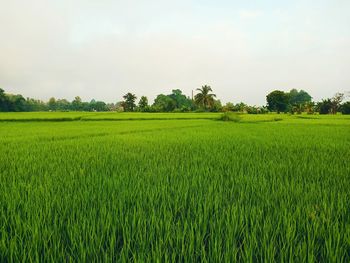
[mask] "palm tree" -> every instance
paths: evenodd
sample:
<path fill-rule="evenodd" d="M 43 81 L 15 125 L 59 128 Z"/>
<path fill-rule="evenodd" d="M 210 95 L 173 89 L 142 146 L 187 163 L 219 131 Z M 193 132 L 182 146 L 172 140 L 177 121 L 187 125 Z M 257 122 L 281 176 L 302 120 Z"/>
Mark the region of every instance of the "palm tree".
<path fill-rule="evenodd" d="M 205 108 L 203 109 L 208 109 L 212 107 L 214 103 L 214 99 L 216 96 L 215 94 L 209 93 L 213 91 L 212 90 L 210 86 L 206 85 L 205 85 L 201 88 L 195 89 L 200 92 L 199 93 L 195 95 L 195 101 L 199 106 Z"/>

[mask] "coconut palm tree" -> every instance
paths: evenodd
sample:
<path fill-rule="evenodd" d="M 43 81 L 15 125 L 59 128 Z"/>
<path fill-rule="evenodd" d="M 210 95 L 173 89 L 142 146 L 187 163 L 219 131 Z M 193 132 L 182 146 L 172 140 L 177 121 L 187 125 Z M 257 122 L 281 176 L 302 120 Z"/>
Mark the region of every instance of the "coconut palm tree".
<path fill-rule="evenodd" d="M 214 102 L 214 97 L 215 99 L 216 95 L 211 93 L 212 91 L 211 87 L 207 85 L 205 85 L 200 88 L 196 89 L 199 93 L 195 95 L 195 101 L 198 106 L 202 107 L 207 110 L 208 109 L 209 109 L 213 106 Z"/>

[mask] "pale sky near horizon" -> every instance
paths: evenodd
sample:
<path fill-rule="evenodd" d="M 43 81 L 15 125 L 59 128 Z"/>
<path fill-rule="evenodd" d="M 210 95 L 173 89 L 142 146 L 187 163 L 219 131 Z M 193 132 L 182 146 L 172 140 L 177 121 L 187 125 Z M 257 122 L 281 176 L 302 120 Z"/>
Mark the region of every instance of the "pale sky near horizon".
<path fill-rule="evenodd" d="M 99 0 L 0 0 L 0 87 L 7 92 L 45 100 L 51 97 L 71 99 L 78 95 L 85 101 L 93 99 L 109 102 L 120 101 L 125 93 L 132 92 L 138 96 L 147 95 L 152 101 L 159 93 L 170 94 L 172 89 L 181 89 L 188 97 L 192 91 L 204 84 L 211 85 L 221 102 L 245 102 L 252 105 L 264 105 L 267 92 L 277 89 L 288 91 L 293 88 L 307 90 L 316 101 L 350 89 L 350 0 L 282 0 L 278 1 L 266 0 L 237 1 L 233 0 L 179 0 L 175 1 L 159 0 L 150 1 L 140 0 L 119 1 Z"/>

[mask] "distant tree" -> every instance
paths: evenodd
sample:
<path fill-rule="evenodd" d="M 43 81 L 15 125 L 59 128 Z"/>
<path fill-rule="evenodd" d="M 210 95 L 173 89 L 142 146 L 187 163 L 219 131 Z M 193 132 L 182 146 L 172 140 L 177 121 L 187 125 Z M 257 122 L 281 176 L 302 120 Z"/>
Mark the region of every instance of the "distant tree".
<path fill-rule="evenodd" d="M 105 102 L 99 101 L 91 100 L 89 104 L 88 102 L 89 110 L 91 111 L 95 111 L 99 112 L 106 111 L 108 110 L 107 106 Z"/>
<path fill-rule="evenodd" d="M 49 110 L 53 111 L 57 110 L 57 108 L 56 99 L 53 97 L 51 97 L 48 102 L 48 104 Z"/>
<path fill-rule="evenodd" d="M 341 104 L 344 98 L 344 94 L 342 93 L 336 93 L 332 99 L 331 100 L 332 104 L 331 111 L 332 114 L 335 114 L 340 110 Z"/>
<path fill-rule="evenodd" d="M 268 112 L 268 110 L 264 107 L 251 106 L 247 106 L 246 108 L 246 112 L 249 114 L 264 114 Z"/>
<path fill-rule="evenodd" d="M 315 110 L 315 103 L 310 101 L 311 102 L 306 102 L 304 106 L 304 109 L 307 114 L 314 114 Z"/>
<path fill-rule="evenodd" d="M 126 111 L 130 112 L 134 111 L 134 110 L 136 106 L 135 102 L 137 98 L 136 95 L 129 92 L 130 93 L 128 93 L 122 97 L 124 98 L 123 105 L 124 111 Z"/>
<path fill-rule="evenodd" d="M 218 112 L 222 111 L 223 108 L 220 100 L 215 100 L 215 98 L 212 106 L 210 110 L 210 111 L 214 112 Z"/>
<path fill-rule="evenodd" d="M 0 88 L 0 111 L 1 111 L 5 112 L 9 110 L 8 107 L 9 102 L 4 90 Z"/>
<path fill-rule="evenodd" d="M 71 109 L 71 104 L 68 100 L 64 99 L 58 99 L 56 102 L 56 109 L 60 111 L 67 111 Z"/>
<path fill-rule="evenodd" d="M 176 101 L 172 99 L 172 98 L 168 96 L 163 94 L 159 94 L 156 98 L 152 106 L 152 107 L 154 111 L 165 112 L 169 112 L 173 111 L 176 107 Z"/>
<path fill-rule="evenodd" d="M 123 112 L 124 110 L 124 105 L 123 107 L 124 103 L 123 101 L 118 101 L 117 103 L 116 101 L 115 108 L 116 106 L 116 111 L 119 112 Z"/>
<path fill-rule="evenodd" d="M 107 103 L 106 106 L 108 111 L 116 111 L 117 109 L 115 104 L 113 103 Z"/>
<path fill-rule="evenodd" d="M 296 114 L 301 114 L 304 110 L 305 109 L 304 104 L 297 104 L 291 105 L 289 104 L 288 106 L 289 112 L 293 114 L 298 113 Z"/>
<path fill-rule="evenodd" d="M 188 111 L 192 109 L 193 108 L 193 104 L 192 100 L 184 95 L 180 89 L 174 89 L 176 90 L 172 90 L 172 94 L 168 95 L 170 98 L 174 100 L 176 109 L 179 109 L 179 111 Z"/>
<path fill-rule="evenodd" d="M 236 110 L 234 111 L 242 112 L 246 112 L 247 110 L 248 105 L 242 102 L 238 103 L 235 105 Z"/>
<path fill-rule="evenodd" d="M 31 112 L 36 111 L 47 111 L 48 109 L 48 107 L 44 101 L 43 103 L 43 101 L 30 98 L 27 98 L 25 102 L 25 111 Z"/>
<path fill-rule="evenodd" d="M 287 112 L 286 111 L 288 107 L 288 96 L 285 92 L 277 90 L 275 90 L 267 95 L 266 98 L 267 102 L 267 106 L 270 111 L 277 111 L 277 113 L 283 112 Z"/>
<path fill-rule="evenodd" d="M 319 113 L 322 114 L 328 114 L 332 112 L 333 103 L 331 99 L 327 99 L 323 100 L 317 104 L 317 108 Z"/>
<path fill-rule="evenodd" d="M 76 96 L 72 102 L 71 104 L 72 110 L 77 111 L 81 111 L 83 110 L 83 106 L 82 99 L 78 96 Z"/>
<path fill-rule="evenodd" d="M 205 85 L 200 88 L 199 88 L 196 90 L 200 92 L 195 95 L 195 101 L 198 106 L 206 110 L 208 110 L 213 107 L 216 95 L 211 93 L 212 91 L 211 87 L 207 85 Z"/>
<path fill-rule="evenodd" d="M 26 102 L 25 98 L 21 95 L 15 95 L 9 94 L 7 95 L 8 99 L 8 111 L 15 112 L 20 112 L 25 111 L 26 107 Z"/>
<path fill-rule="evenodd" d="M 346 102 L 341 105 L 341 110 L 342 114 L 350 114 L 350 101 Z"/>
<path fill-rule="evenodd" d="M 230 111 L 234 111 L 235 107 L 233 103 L 229 102 L 227 103 L 226 103 L 222 110 L 225 112 Z"/>
<path fill-rule="evenodd" d="M 292 106 L 296 106 L 297 104 L 300 108 L 301 106 L 299 105 L 303 105 L 308 102 L 311 102 L 312 98 L 306 91 L 302 90 L 299 91 L 295 89 L 291 89 L 287 94 L 289 98 L 289 102 Z"/>
<path fill-rule="evenodd" d="M 247 112 L 247 110 L 249 106 L 246 104 L 242 102 L 234 104 L 229 102 L 221 109 L 224 111 L 242 112 Z"/>
<path fill-rule="evenodd" d="M 139 101 L 138 106 L 139 110 L 143 112 L 148 111 L 149 106 L 148 102 L 148 98 L 145 96 L 141 96 L 140 100 Z"/>

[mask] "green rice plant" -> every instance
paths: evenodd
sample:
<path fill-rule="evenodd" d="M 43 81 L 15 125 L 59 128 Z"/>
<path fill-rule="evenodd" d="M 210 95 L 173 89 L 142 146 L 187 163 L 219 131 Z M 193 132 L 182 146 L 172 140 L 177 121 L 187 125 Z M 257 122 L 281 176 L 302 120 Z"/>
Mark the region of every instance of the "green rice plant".
<path fill-rule="evenodd" d="M 241 120 L 234 124 L 218 121 L 218 115 L 210 115 L 205 120 L 200 113 L 191 115 L 188 119 L 164 119 L 164 115 L 155 114 L 151 119 L 145 120 L 148 116 L 125 114 L 124 118 L 138 118 L 133 120 L 118 121 L 119 113 L 111 114 L 111 120 L 89 121 L 33 121 L 19 113 L 11 115 L 11 119 L 24 118 L 29 121 L 0 122 L 0 262 L 55 261 L 88 262 L 92 261 L 123 262 L 275 262 L 350 262 L 350 168 L 348 164 L 350 153 L 350 119 L 345 116 L 314 116 L 308 119 L 285 115 L 240 115 Z M 81 117 L 104 119 L 106 115 L 74 115 L 61 113 L 60 118 Z M 37 113 L 32 115 L 33 119 L 51 118 Z"/>

